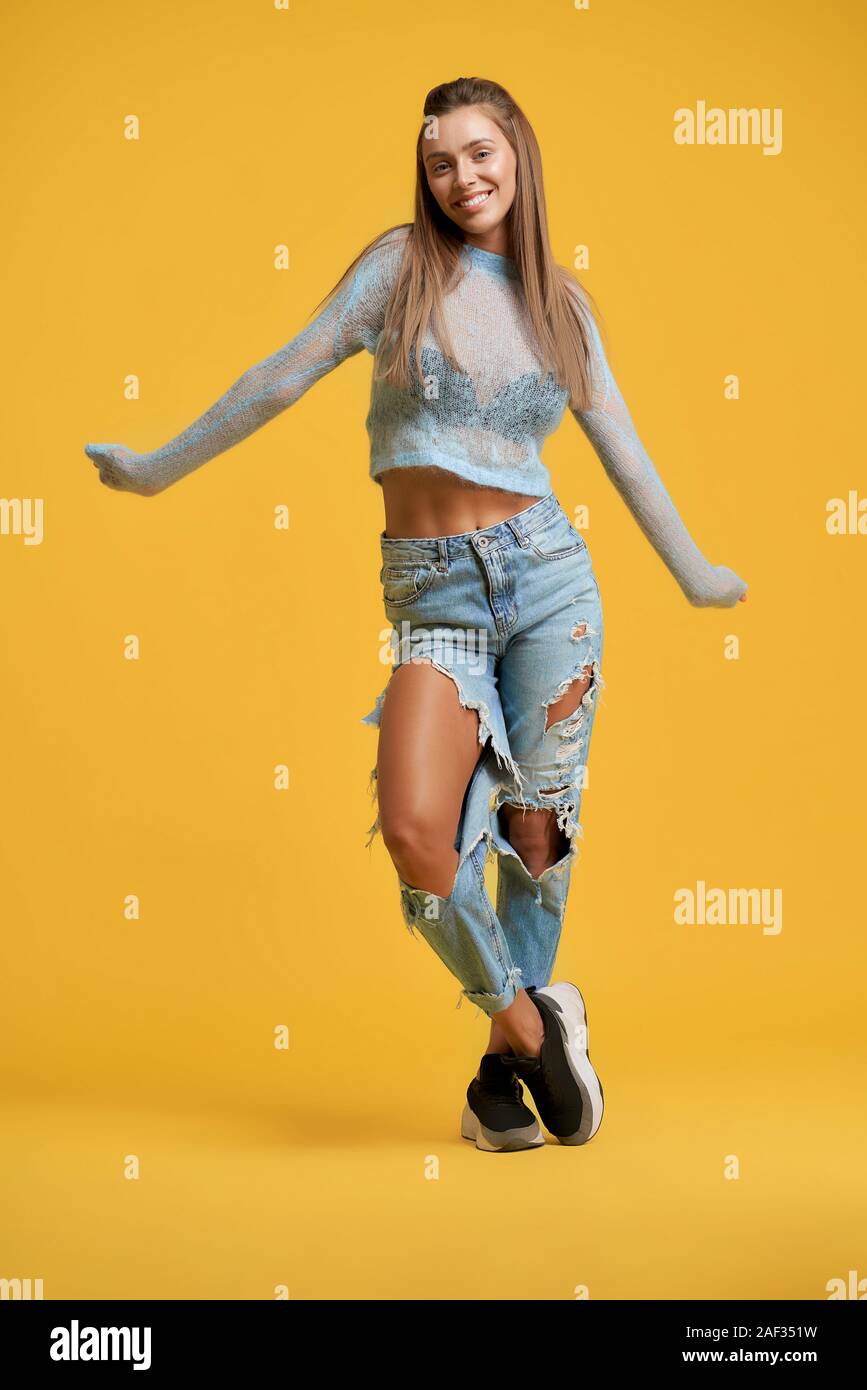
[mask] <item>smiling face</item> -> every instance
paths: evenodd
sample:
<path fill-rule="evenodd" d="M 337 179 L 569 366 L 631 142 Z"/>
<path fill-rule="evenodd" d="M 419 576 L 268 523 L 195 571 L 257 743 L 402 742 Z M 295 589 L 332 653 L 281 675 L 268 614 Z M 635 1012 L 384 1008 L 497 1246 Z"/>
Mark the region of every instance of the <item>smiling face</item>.
<path fill-rule="evenodd" d="M 511 255 L 506 217 L 515 197 L 517 163 L 514 150 L 499 127 L 478 108 L 470 105 L 437 117 L 436 137 L 422 140 L 422 152 L 428 185 L 441 210 L 459 227 L 466 241 L 501 255 Z"/>

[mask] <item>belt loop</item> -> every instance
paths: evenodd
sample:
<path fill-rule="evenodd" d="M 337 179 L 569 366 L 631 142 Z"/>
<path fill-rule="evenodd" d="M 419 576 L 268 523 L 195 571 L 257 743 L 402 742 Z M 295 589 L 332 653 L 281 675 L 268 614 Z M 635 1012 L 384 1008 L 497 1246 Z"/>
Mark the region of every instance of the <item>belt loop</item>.
<path fill-rule="evenodd" d="M 438 538 L 437 541 L 439 556 L 438 567 L 441 572 L 448 573 L 449 569 L 449 564 L 448 543 L 446 538 Z"/>
<path fill-rule="evenodd" d="M 519 544 L 522 548 L 526 548 L 529 544 L 529 540 L 524 534 L 522 525 L 518 517 L 507 518 L 507 524 L 513 533 Z"/>

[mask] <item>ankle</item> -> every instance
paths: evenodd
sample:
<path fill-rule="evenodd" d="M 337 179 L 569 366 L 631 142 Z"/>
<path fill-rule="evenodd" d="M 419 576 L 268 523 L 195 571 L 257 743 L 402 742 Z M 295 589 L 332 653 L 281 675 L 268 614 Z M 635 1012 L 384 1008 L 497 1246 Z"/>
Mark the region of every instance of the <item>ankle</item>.
<path fill-rule="evenodd" d="M 542 1044 L 544 1040 L 544 1026 L 540 1017 L 537 1026 L 516 1031 L 512 1040 L 514 1052 L 518 1055 L 538 1057 L 540 1053 Z"/>

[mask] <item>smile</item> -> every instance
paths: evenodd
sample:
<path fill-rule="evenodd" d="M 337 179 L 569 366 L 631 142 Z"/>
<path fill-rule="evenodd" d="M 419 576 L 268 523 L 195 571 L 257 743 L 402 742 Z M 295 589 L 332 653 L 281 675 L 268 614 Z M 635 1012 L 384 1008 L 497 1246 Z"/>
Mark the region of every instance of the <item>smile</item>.
<path fill-rule="evenodd" d="M 461 208 L 470 208 L 483 205 L 495 190 L 487 190 L 483 192 L 458 202 L 454 205 Z"/>

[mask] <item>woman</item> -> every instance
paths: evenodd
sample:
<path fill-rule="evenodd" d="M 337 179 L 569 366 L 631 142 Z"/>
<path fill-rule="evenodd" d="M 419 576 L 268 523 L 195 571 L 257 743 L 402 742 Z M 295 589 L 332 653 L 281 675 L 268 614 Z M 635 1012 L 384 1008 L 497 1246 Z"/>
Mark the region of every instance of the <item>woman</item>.
<path fill-rule="evenodd" d="M 604 1093 L 588 1056 L 585 1007 L 576 985 L 550 982 L 576 849 L 583 778 L 599 690 L 603 627 L 600 597 L 587 545 L 554 498 L 539 449 L 569 407 L 644 533 L 695 606 L 733 606 L 747 587 L 731 569 L 709 563 L 692 540 L 639 440 L 611 372 L 585 290 L 550 255 L 539 148 L 527 119 L 503 87 L 482 79 L 458 79 L 429 93 L 418 138 L 415 218 L 371 241 L 345 272 L 318 318 L 276 353 L 250 368 L 214 406 L 174 440 L 146 455 L 115 445 L 86 445 L 104 484 L 150 497 L 241 440 L 296 401 L 319 378 L 364 347 L 376 358 L 370 410 L 371 475 L 382 488 L 385 510 L 381 581 L 395 646 L 395 669 L 367 721 L 381 728 L 375 780 L 382 837 L 397 871 L 403 917 L 432 947 L 491 1021 L 490 1044 L 468 1089 L 460 1132 L 485 1152 L 511 1152 L 544 1144 L 536 1117 L 524 1100 L 524 1079 L 546 1129 L 563 1144 L 584 1144 L 600 1126 Z M 496 910 L 485 889 L 484 865 L 491 852 L 499 862 Z"/>

